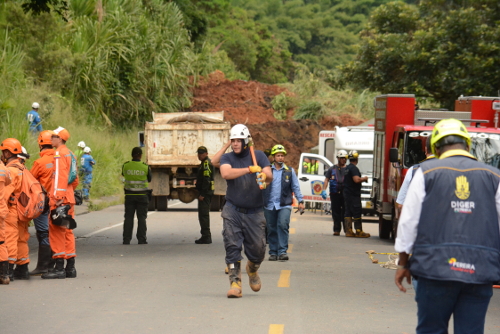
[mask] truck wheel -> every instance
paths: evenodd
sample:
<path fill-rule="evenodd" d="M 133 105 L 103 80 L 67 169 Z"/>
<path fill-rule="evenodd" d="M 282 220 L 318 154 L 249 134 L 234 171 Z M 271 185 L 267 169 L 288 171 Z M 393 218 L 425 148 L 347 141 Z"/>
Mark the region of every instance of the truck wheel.
<path fill-rule="evenodd" d="M 384 219 L 382 214 L 379 214 L 379 237 L 382 239 L 390 239 L 392 230 L 392 221 L 386 220 Z"/>
<path fill-rule="evenodd" d="M 167 211 L 168 207 L 168 197 L 166 196 L 156 196 L 156 207 L 158 211 Z"/>
<path fill-rule="evenodd" d="M 210 211 L 220 211 L 222 206 L 222 204 L 221 206 L 223 196 L 217 195 L 213 195 L 212 198 L 210 207 Z"/>
<path fill-rule="evenodd" d="M 149 202 L 148 207 L 148 211 L 155 211 L 156 209 L 156 196 L 152 196 L 150 201 Z"/>

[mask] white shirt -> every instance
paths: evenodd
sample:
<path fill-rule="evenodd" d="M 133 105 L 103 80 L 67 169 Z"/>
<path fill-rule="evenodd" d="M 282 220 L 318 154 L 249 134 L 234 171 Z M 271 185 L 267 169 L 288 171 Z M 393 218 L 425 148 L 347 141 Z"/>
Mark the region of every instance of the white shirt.
<path fill-rule="evenodd" d="M 414 244 L 417 236 L 417 229 L 422 209 L 422 204 L 426 194 L 425 189 L 425 184 L 424 175 L 421 168 L 419 168 L 413 177 L 413 181 L 410 184 L 403 208 L 401 216 L 399 220 L 395 249 L 398 252 L 404 252 L 408 254 L 412 253 Z M 496 206 L 499 222 L 499 234 L 500 232 L 500 186 L 495 195 Z"/>
<path fill-rule="evenodd" d="M 408 169 L 402 185 L 400 188 L 397 199 L 396 198 L 396 203 L 403 205 L 406 197 L 409 186 L 413 176 L 413 172 L 414 166 L 413 166 Z"/>

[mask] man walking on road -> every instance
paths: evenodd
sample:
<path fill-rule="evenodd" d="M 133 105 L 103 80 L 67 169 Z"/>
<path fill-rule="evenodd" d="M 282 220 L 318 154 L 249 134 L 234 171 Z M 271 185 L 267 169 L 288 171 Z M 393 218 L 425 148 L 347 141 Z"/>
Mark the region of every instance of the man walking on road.
<path fill-rule="evenodd" d="M 345 213 L 344 229 L 346 237 L 355 237 L 366 238 L 370 237 L 370 234 L 363 232 L 362 227 L 361 214 L 362 216 L 361 191 L 361 182 L 368 182 L 368 176 L 361 177 L 361 173 L 357 167 L 359 153 L 356 151 L 349 151 L 348 157 L 351 163 L 345 168 L 344 187 Z M 352 224 L 354 221 L 355 232 L 352 231 Z"/>
<path fill-rule="evenodd" d="M 137 213 L 138 226 L 136 236 L 138 240 L 138 244 L 147 244 L 147 239 L 146 235 L 147 229 L 146 221 L 147 217 L 149 202 L 149 195 L 148 182 L 151 182 L 151 168 L 145 163 L 141 162 L 142 156 L 142 149 L 139 147 L 134 147 L 132 151 L 132 161 L 125 162 L 122 168 L 122 174 L 125 179 L 124 185 L 125 197 L 125 210 L 123 232 L 123 245 L 129 245 L 132 238 L 134 219 L 135 214 Z"/>
<path fill-rule="evenodd" d="M 347 158 L 348 154 L 345 150 L 338 150 L 337 156 L 338 164 L 331 167 L 326 172 L 321 195 L 323 199 L 327 198 L 326 188 L 329 187 L 332 217 L 334 222 L 333 229 L 333 236 L 339 236 L 341 231 L 342 222 L 344 218 L 345 208 L 344 196 L 343 192 L 344 186 L 344 177 Z M 348 231 L 344 230 L 345 234 Z"/>
<path fill-rule="evenodd" d="M 288 247 L 290 218 L 294 193 L 299 203 L 299 209 L 304 210 L 304 203 L 297 177 L 293 168 L 287 166 L 284 162 L 287 153 L 283 145 L 278 145 L 273 146 L 271 154 L 274 156 L 274 163 L 271 168 L 273 175 L 273 180 L 269 186 L 263 190 L 264 202 L 264 212 L 267 224 L 267 237 L 269 244 L 269 261 L 287 261 L 289 258 L 287 253 Z"/>
<path fill-rule="evenodd" d="M 257 165 L 253 164 L 249 144 L 250 132 L 244 124 L 237 124 L 230 131 L 230 136 L 232 152 L 224 154 L 220 159 L 220 167 L 221 175 L 227 182 L 226 203 L 222 211 L 223 225 L 223 236 L 226 253 L 226 263 L 229 268 L 230 289 L 227 294 L 227 298 L 237 298 L 242 297 L 241 277 L 241 252 L 243 247 L 248 260 L 246 267 L 251 289 L 256 292 L 260 290 L 261 286 L 260 278 L 257 272 L 265 256 L 266 243 L 265 238 L 265 227 L 266 223 L 263 211 L 263 203 L 262 192 L 259 188 L 259 183 L 264 186 L 272 181 L 272 174 L 268 159 L 262 151 L 255 151 Z"/>
<path fill-rule="evenodd" d="M 196 184 L 196 188 L 199 192 L 198 201 L 198 215 L 201 231 L 200 229 L 201 237 L 194 242 L 197 244 L 210 244 L 212 243 L 210 227 L 210 210 L 211 202 L 214 191 L 214 168 L 208 156 L 208 152 L 206 146 L 201 146 L 197 149 L 198 157 L 201 163 L 198 169 Z"/>
<path fill-rule="evenodd" d="M 415 298 L 418 308 L 418 318 L 417 333 L 448 333 L 448 321 L 453 313 L 454 323 L 454 334 L 483 333 L 487 309 L 492 293 L 492 283 L 500 280 L 500 235 L 499 228 L 500 206 L 500 169 L 478 162 L 469 152 L 471 144 L 471 138 L 464 125 L 456 119 L 445 119 L 436 124 L 432 134 L 431 145 L 432 151 L 438 158 L 422 164 L 415 174 L 408 190 L 399 224 L 395 248 L 399 254 L 399 266 L 395 276 L 395 283 L 402 292 L 407 291 L 401 283 L 405 277 L 410 284 L 411 274 L 419 279 Z"/>

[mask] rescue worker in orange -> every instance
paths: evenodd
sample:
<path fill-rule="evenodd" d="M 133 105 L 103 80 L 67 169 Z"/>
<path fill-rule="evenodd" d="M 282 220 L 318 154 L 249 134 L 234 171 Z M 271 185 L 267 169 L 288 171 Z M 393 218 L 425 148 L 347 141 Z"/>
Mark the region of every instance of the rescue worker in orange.
<path fill-rule="evenodd" d="M 38 137 L 38 142 L 40 150 L 40 158 L 34 161 L 31 171 L 32 174 L 40 183 L 48 192 L 52 188 L 53 176 L 54 154 L 55 152 L 52 148 L 51 136 L 53 132 L 49 130 L 45 130 L 40 133 Z M 29 273 L 33 276 L 38 275 L 48 272 L 48 269 L 53 267 L 51 250 L 49 240 L 49 233 L 48 212 L 47 212 L 34 219 L 37 239 L 39 244 L 38 253 L 38 260 L 36 268 Z"/>
<path fill-rule="evenodd" d="M 9 173 L 6 167 L 2 161 L 0 161 L 0 284 L 10 284 L 9 271 L 9 267 L 7 246 L 5 242 L 5 220 L 7 216 L 9 211 L 7 205 L 7 195 L 5 191 L 5 187 L 10 184 L 10 178 Z"/>
<path fill-rule="evenodd" d="M 61 206 L 69 205 L 70 207 L 68 214 L 74 218 L 74 207 L 75 203 L 74 190 L 78 184 L 78 180 L 76 164 L 76 157 L 65 145 L 71 134 L 65 128 L 59 127 L 51 134 L 51 142 L 54 149 L 53 182 L 49 192 L 50 206 L 51 211 Z M 75 264 L 76 251 L 75 238 L 72 229 L 54 224 L 53 218 L 49 213 L 49 241 L 55 263 L 55 269 L 41 275 L 43 279 L 54 279 L 75 278 L 77 275 Z M 66 267 L 64 267 L 64 260 L 66 259 Z"/>
<path fill-rule="evenodd" d="M 7 197 L 9 212 L 5 221 L 6 225 L 6 243 L 8 252 L 9 270 L 10 281 L 17 279 L 30 279 L 28 267 L 29 262 L 29 250 L 27 241 L 29 238 L 28 225 L 29 221 L 24 221 L 18 216 L 17 205 L 17 200 L 15 195 L 20 193 L 21 189 L 22 176 L 21 163 L 18 157 L 22 152 L 22 145 L 16 138 L 8 138 L 3 140 L 0 146 L 0 150 L 2 150 L 2 159 L 9 171 L 12 182 L 5 189 L 5 195 Z M 14 264 L 17 264 L 15 271 Z"/>

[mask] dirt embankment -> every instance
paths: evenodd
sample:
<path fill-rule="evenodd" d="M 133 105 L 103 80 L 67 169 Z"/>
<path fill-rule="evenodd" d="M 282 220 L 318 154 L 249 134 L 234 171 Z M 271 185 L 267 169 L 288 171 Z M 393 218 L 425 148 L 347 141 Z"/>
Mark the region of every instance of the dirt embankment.
<path fill-rule="evenodd" d="M 276 120 L 273 115 L 275 111 L 272 107 L 271 102 L 274 97 L 284 91 L 282 87 L 251 81 L 236 80 L 232 81 L 227 80 L 222 72 L 216 71 L 210 75 L 207 80 L 202 80 L 194 90 L 193 106 L 188 111 L 200 111 L 204 112 L 224 110 L 225 119 L 233 125 L 239 123 L 246 124 L 249 128 L 257 149 L 264 150 L 278 144 L 284 145 L 288 153 L 286 163 L 293 167 L 297 168 L 301 152 L 309 152 L 311 148 L 317 146 L 319 132 L 324 129 L 333 129 L 335 125 L 343 126 L 360 124 L 362 120 L 356 119 L 350 115 L 328 116 L 318 122 L 311 120 L 293 120 L 293 110 L 287 111 L 287 119 L 282 121 Z"/>

